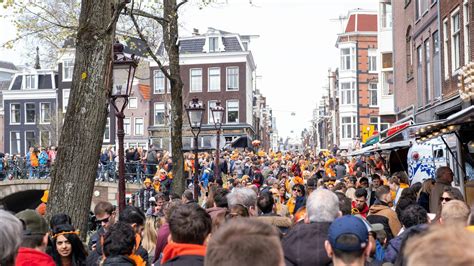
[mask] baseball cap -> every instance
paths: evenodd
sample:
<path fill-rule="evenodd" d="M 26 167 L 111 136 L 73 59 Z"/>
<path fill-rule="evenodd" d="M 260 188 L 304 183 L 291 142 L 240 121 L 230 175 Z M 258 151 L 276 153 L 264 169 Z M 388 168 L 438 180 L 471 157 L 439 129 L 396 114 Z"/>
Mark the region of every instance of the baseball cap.
<path fill-rule="evenodd" d="M 347 215 L 340 217 L 333 221 L 329 228 L 328 235 L 328 239 L 333 249 L 344 251 L 355 251 L 360 250 L 365 248 L 368 243 L 368 230 L 366 225 L 361 219 L 351 215 Z M 337 240 L 343 235 L 352 235 L 357 237 L 358 241 L 354 243 L 338 243 Z"/>
<path fill-rule="evenodd" d="M 21 220 L 24 226 L 24 235 L 43 235 L 47 233 L 48 231 L 48 225 L 45 219 L 34 210 L 29 209 L 20 212 L 15 215 L 19 220 Z"/>

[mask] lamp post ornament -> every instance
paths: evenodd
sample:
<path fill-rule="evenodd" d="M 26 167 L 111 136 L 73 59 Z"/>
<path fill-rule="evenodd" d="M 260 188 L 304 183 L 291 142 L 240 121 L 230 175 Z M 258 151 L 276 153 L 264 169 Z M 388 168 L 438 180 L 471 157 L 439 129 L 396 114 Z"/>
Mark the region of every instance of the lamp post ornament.
<path fill-rule="evenodd" d="M 194 195 L 194 199 L 198 202 L 199 186 L 199 182 L 198 178 L 199 172 L 198 144 L 198 137 L 200 133 L 202 124 L 203 114 L 205 109 L 203 104 L 197 98 L 193 98 L 191 102 L 190 102 L 188 106 L 185 105 L 185 109 L 187 113 L 188 119 L 190 125 L 191 131 L 194 137 L 194 174 L 193 179 Z"/>
<path fill-rule="evenodd" d="M 214 125 L 217 131 L 216 140 L 216 146 L 214 173 L 214 180 L 216 180 L 220 179 L 219 167 L 220 147 L 220 136 L 222 124 L 222 120 L 223 114 L 225 110 L 221 105 L 221 101 L 217 101 L 214 107 L 210 107 L 211 112 L 212 114 Z"/>

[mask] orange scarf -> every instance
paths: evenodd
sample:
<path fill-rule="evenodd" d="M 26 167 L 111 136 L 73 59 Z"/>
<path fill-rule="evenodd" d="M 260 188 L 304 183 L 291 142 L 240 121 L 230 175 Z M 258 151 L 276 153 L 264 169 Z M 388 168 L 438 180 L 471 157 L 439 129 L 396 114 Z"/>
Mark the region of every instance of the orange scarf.
<path fill-rule="evenodd" d="M 178 256 L 189 255 L 202 256 L 204 257 L 206 253 L 206 246 L 202 245 L 191 244 L 179 243 L 175 243 L 171 242 L 166 245 L 166 246 L 163 251 L 163 255 L 162 259 L 161 264 L 165 264 L 168 261 Z"/>

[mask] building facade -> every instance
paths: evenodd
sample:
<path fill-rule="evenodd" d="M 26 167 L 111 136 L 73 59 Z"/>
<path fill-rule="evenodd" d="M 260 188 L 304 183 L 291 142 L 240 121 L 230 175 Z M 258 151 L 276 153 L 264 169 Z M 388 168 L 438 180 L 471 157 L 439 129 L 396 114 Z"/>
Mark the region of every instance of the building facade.
<path fill-rule="evenodd" d="M 223 121 L 221 143 L 231 142 L 240 137 L 247 137 L 250 141 L 255 134 L 253 108 L 253 91 L 255 64 L 249 47 L 250 43 L 250 36 L 244 36 L 215 29 L 209 28 L 205 34 L 200 34 L 196 32 L 193 36 L 180 38 L 180 63 L 181 77 L 184 83 L 183 92 L 183 103 L 188 104 L 192 98 L 197 98 L 204 104 L 206 109 L 204 114 L 203 123 L 199 146 L 204 149 L 213 149 L 216 132 L 209 107 L 214 107 L 218 100 L 225 109 Z M 170 149 L 170 137 L 169 114 L 171 98 L 170 91 L 170 85 L 157 65 L 152 65 L 150 70 L 153 77 L 151 84 L 152 92 L 150 108 L 154 112 L 150 117 L 148 129 L 150 133 L 151 142 L 161 149 Z M 185 119 L 183 137 L 183 149 L 189 149 L 193 147 L 191 133 L 189 129 L 187 119 Z"/>

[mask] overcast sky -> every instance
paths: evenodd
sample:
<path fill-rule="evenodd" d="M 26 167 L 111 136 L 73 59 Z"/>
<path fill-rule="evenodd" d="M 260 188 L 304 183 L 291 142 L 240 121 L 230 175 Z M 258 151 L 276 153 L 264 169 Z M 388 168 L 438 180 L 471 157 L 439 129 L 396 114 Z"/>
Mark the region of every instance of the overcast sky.
<path fill-rule="evenodd" d="M 346 15 L 349 9 L 359 8 L 376 10 L 378 0 L 253 0 L 251 5 L 248 0 L 228 0 L 227 4 L 209 6 L 201 9 L 194 3 L 199 0 L 186 4 L 180 17 L 182 25 L 181 36 L 190 36 L 194 27 L 204 32 L 210 27 L 241 34 L 259 35 L 260 37 L 252 43 L 252 51 L 257 67 L 257 75 L 262 77 L 257 80 L 257 86 L 267 98 L 267 102 L 274 111 L 277 120 L 277 128 L 281 137 L 298 135 L 304 128 L 309 128 L 313 110 L 320 97 L 323 87 L 327 85 L 327 69 L 337 67 L 338 61 L 338 52 L 335 46 L 337 35 L 341 30 L 341 24 L 336 18 Z M 0 60 L 12 61 L 17 64 L 26 62 L 20 58 L 26 51 L 5 50 L 0 47 Z M 7 27 L 8 23 L 4 18 L 0 18 L 2 29 L 0 36 L 0 45 L 15 36 L 13 26 Z M 6 13 L 0 7 L 0 15 Z M 293 111 L 296 116 L 290 116 Z"/>

